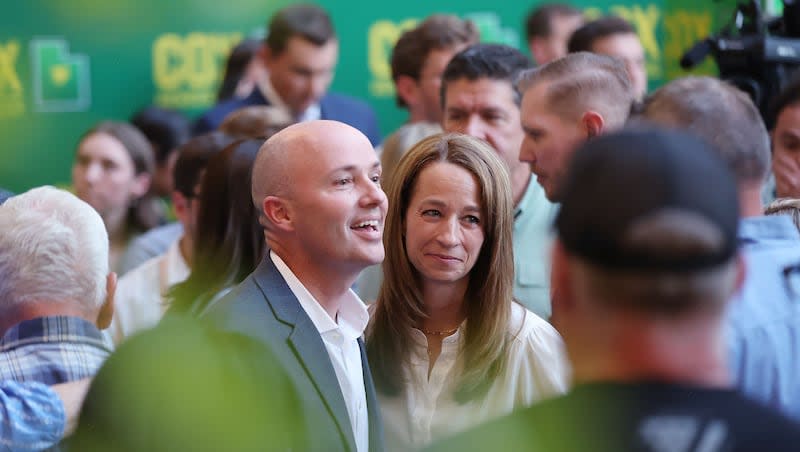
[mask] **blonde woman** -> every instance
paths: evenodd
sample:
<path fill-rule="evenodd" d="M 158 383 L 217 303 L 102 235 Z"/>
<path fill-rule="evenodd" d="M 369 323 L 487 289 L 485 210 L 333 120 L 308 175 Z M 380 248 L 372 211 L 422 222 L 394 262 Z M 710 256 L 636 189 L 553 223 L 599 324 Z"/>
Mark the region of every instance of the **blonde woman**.
<path fill-rule="evenodd" d="M 379 393 L 388 450 L 406 450 L 424 447 L 428 443 L 566 390 L 566 367 L 562 341 L 552 326 L 512 300 L 514 274 L 512 248 L 513 207 L 510 182 L 504 164 L 486 142 L 461 134 L 437 134 L 420 142 L 401 159 L 387 188 L 389 203 L 384 235 L 386 257 L 383 265 L 384 279 L 367 331 L 368 358 Z"/>

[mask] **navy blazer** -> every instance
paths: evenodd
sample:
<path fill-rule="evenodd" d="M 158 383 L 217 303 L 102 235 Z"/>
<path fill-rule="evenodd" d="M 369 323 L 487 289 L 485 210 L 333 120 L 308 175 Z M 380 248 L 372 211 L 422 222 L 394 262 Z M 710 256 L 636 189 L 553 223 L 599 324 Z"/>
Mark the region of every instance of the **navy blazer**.
<path fill-rule="evenodd" d="M 380 144 L 381 137 L 376 116 L 370 106 L 364 102 L 350 97 L 329 92 L 319 100 L 322 119 L 336 120 L 351 125 L 366 135 L 374 147 Z M 193 129 L 194 134 L 197 135 L 215 130 L 229 113 L 247 106 L 270 105 L 268 101 L 257 87 L 252 90 L 250 95 L 245 98 L 233 98 L 217 104 L 197 119 L 194 124 Z"/>
<path fill-rule="evenodd" d="M 302 410 L 306 421 L 306 437 L 310 450 L 321 451 L 345 451 L 356 452 L 354 435 L 340 386 L 326 348 L 319 333 L 268 255 L 255 271 L 223 298 L 212 306 L 204 317 L 223 330 L 242 333 L 262 342 L 272 350 L 295 384 L 303 402 Z M 374 385 L 369 368 L 363 342 L 359 339 L 369 419 L 369 451 L 383 451 L 383 428 Z"/>

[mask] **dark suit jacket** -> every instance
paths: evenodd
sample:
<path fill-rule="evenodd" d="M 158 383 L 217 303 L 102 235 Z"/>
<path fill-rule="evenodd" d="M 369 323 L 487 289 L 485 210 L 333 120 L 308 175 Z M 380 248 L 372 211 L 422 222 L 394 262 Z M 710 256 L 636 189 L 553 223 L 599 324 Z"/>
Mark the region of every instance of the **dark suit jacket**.
<path fill-rule="evenodd" d="M 264 343 L 272 350 L 295 384 L 303 402 L 303 412 L 307 422 L 307 437 L 310 450 L 323 451 L 356 451 L 354 436 L 346 407 L 334 369 L 322 338 L 268 255 L 252 274 L 209 309 L 205 317 L 221 329 L 246 334 Z M 383 430 L 373 382 L 364 349 L 364 343 L 359 339 L 369 419 L 370 451 L 383 451 Z"/>
<path fill-rule="evenodd" d="M 321 119 L 335 120 L 351 125 L 366 135 L 374 147 L 380 144 L 381 138 L 377 120 L 373 111 L 365 102 L 343 95 L 328 92 L 320 101 Z M 264 97 L 259 89 L 255 88 L 248 97 L 231 99 L 218 104 L 197 119 L 194 125 L 194 135 L 200 134 L 215 130 L 229 113 L 247 106 L 269 105 L 268 100 Z"/>

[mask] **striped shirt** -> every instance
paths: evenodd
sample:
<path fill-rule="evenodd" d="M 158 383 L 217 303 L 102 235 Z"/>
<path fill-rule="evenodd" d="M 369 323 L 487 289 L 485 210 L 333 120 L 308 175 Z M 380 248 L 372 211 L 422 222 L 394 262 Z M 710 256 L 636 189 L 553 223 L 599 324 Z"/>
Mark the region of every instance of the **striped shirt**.
<path fill-rule="evenodd" d="M 49 385 L 63 383 L 94 376 L 111 351 L 106 345 L 100 331 L 91 323 L 79 317 L 52 316 L 37 318 L 21 322 L 10 328 L 0 340 L 0 380 L 35 381 Z"/>

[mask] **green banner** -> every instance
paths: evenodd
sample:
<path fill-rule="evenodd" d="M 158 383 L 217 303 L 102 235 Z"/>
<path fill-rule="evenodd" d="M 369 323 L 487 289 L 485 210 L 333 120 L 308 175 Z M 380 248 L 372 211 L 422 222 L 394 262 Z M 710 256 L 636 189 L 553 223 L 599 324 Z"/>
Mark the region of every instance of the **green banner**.
<path fill-rule="evenodd" d="M 0 132 L 5 139 L 0 150 L 0 186 L 17 192 L 41 184 L 67 185 L 70 181 L 70 169 L 77 141 L 84 131 L 102 119 L 127 119 L 135 111 L 151 103 L 176 108 L 194 116 L 213 104 L 223 65 L 230 47 L 246 36 L 263 36 L 267 17 L 289 1 L 239 0 L 221 3 L 215 0 L 73 0 L 68 2 L 52 0 L 29 0 L 22 2 L 7 2 L 0 20 Z M 331 12 L 340 38 L 340 59 L 332 89 L 368 100 L 378 113 L 383 134 L 388 134 L 405 119 L 405 112 L 396 107 L 388 60 L 394 43 L 401 32 L 429 14 L 436 12 L 453 13 L 476 21 L 484 41 L 506 43 L 526 50 L 522 21 L 533 4 L 516 0 L 506 1 L 497 9 L 484 0 L 443 0 L 435 2 L 399 2 L 369 5 L 353 0 L 327 0 L 319 3 Z M 634 22 L 647 52 L 647 67 L 653 89 L 667 79 L 685 74 L 676 63 L 684 50 L 716 28 L 718 8 L 724 21 L 730 13 L 730 6 L 684 0 L 672 2 L 580 2 L 591 16 L 611 12 Z M 708 73 L 715 69 L 710 59 L 698 71 Z"/>

